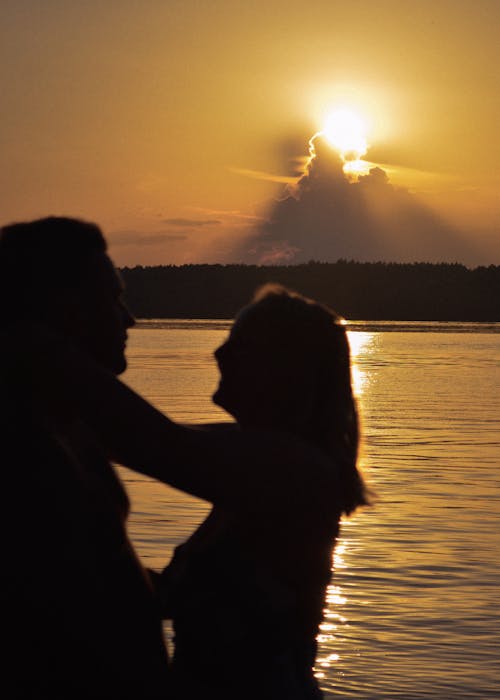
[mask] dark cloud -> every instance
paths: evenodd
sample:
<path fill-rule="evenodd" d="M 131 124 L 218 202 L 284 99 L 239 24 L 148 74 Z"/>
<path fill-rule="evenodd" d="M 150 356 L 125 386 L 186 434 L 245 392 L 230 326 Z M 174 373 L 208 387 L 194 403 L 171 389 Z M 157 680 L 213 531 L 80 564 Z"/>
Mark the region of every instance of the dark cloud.
<path fill-rule="evenodd" d="M 163 219 L 163 223 L 173 226 L 178 227 L 188 228 L 192 228 L 216 225 L 221 223 L 221 221 L 217 219 L 208 219 L 200 220 L 196 219 L 180 218 L 170 218 L 168 219 Z"/>
<path fill-rule="evenodd" d="M 372 168 L 368 174 L 352 182 L 344 173 L 342 160 L 332 147 L 318 135 L 311 140 L 310 157 L 303 174 L 294 186 L 287 186 L 282 198 L 272 203 L 266 219 L 252 239 L 241 246 L 235 256 L 248 262 L 300 263 L 311 260 L 332 261 L 342 258 L 364 261 L 463 261 L 470 257 L 471 251 L 455 230 L 412 194 L 391 184 L 385 171 L 378 167 Z"/>
<path fill-rule="evenodd" d="M 305 161 L 307 158 L 304 154 L 304 144 L 307 143 L 309 130 L 306 126 L 302 129 L 285 135 L 277 134 L 273 142 L 269 148 L 270 152 L 274 153 L 276 159 L 280 164 L 280 169 L 285 175 L 290 176 L 297 177 L 301 175 L 303 171 Z"/>
<path fill-rule="evenodd" d="M 138 246 L 142 247 L 147 246 L 153 246 L 187 239 L 186 235 L 179 234 L 159 233 L 142 233 L 134 231 L 121 231 L 110 235 L 110 244 L 117 247 L 132 246 Z"/>

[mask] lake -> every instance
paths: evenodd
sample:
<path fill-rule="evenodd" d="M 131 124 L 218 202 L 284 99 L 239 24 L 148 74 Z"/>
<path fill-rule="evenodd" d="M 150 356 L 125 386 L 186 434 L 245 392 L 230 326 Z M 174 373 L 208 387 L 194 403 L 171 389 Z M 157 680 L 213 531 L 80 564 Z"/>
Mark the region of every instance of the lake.
<path fill-rule="evenodd" d="M 500 342 L 500 324 L 396 323 L 355 323 L 348 326 L 353 359 L 353 377 L 362 417 L 363 431 L 362 468 L 376 496 L 376 504 L 343 521 L 334 559 L 334 572 L 326 601 L 316 671 L 326 697 L 362 700 L 500 699 Z M 228 321 L 144 321 L 130 331 L 129 366 L 124 380 L 171 417 L 182 422 L 217 421 L 228 417 L 209 400 L 219 377 L 211 353 L 226 338 Z M 132 500 L 130 534 L 146 566 L 162 568 L 168 560 L 174 547 L 188 536 L 208 511 L 208 504 L 120 468 Z"/>

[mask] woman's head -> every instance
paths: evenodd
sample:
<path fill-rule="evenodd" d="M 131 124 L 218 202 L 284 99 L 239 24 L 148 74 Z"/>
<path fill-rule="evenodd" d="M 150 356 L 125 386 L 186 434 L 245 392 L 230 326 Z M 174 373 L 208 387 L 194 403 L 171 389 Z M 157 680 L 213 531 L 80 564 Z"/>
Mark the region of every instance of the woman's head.
<path fill-rule="evenodd" d="M 257 291 L 252 303 L 243 309 L 236 319 L 228 339 L 215 353 L 221 374 L 220 383 L 213 400 L 235 417 L 242 426 L 288 431 L 311 442 L 332 455 L 345 473 L 342 477 L 345 487 L 344 510 L 349 513 L 355 506 L 364 502 L 362 484 L 356 469 L 358 441 L 358 424 L 356 407 L 351 386 L 349 346 L 342 318 L 329 308 L 277 285 L 267 285 Z"/>

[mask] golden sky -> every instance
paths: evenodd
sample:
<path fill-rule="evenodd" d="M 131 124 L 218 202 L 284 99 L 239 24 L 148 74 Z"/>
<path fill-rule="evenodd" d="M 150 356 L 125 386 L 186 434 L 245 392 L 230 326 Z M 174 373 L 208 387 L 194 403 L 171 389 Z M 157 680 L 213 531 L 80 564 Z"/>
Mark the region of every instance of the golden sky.
<path fill-rule="evenodd" d="M 422 234 L 422 259 L 433 259 L 432 237 L 442 237 L 438 257 L 470 264 L 500 264 L 500 41 L 500 2 L 496 0 L 351 0 L 287 1 L 99 0 L 2 0 L 0 29 L 2 105 L 0 198 L 3 223 L 53 214 L 78 216 L 99 222 L 108 237 L 115 262 L 122 265 L 243 260 L 259 261 L 262 239 L 272 241 L 271 252 L 289 250 L 288 261 L 309 257 L 350 255 L 351 248 L 324 242 L 346 223 L 342 192 L 347 192 L 351 208 L 367 206 L 348 225 L 360 226 L 378 216 L 374 236 L 383 229 L 400 238 L 397 247 L 365 248 L 365 260 L 383 250 L 385 258 L 418 259 L 418 238 Z M 304 170 L 311 137 L 323 128 L 327 113 L 345 105 L 366 119 L 369 149 L 364 159 L 384 170 L 394 194 L 378 196 L 367 180 L 355 198 L 340 184 L 321 220 L 323 244 L 311 244 L 318 222 L 295 189 L 290 207 L 274 203 Z M 309 194 L 321 209 L 329 195 Z M 324 188 L 336 178 L 334 165 Z M 412 236 L 411 246 L 403 246 L 405 235 Z M 284 220 L 295 228 L 290 238 Z M 360 238 L 354 251 L 364 249 Z"/>

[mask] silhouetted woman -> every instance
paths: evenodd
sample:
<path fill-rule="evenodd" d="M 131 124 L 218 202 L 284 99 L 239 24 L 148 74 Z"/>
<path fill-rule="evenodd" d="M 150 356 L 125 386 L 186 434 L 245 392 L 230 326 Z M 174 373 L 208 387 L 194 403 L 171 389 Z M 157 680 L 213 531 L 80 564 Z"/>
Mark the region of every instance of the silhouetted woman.
<path fill-rule="evenodd" d="M 174 675 L 175 698 L 272 698 L 287 700 L 321 698 L 313 673 L 316 640 L 332 565 L 332 554 L 342 514 L 348 514 L 366 501 L 363 485 L 356 467 L 358 444 L 358 421 L 351 385 L 349 347 L 342 319 L 326 307 L 276 286 L 262 287 L 251 304 L 239 314 L 227 340 L 215 353 L 222 378 L 213 399 L 234 417 L 243 431 L 274 431 L 294 435 L 329 456 L 323 463 L 306 457 L 289 466 L 278 457 L 274 466 L 264 472 L 256 463 L 253 481 L 249 476 L 228 483 L 226 492 L 215 501 L 211 513 L 186 543 L 177 548 L 174 559 L 162 576 L 175 631 Z"/>

